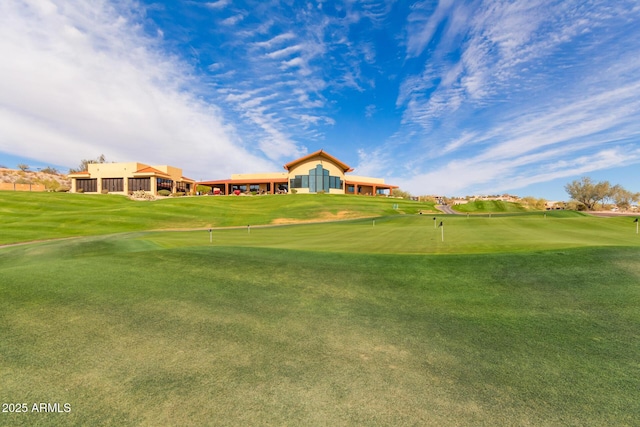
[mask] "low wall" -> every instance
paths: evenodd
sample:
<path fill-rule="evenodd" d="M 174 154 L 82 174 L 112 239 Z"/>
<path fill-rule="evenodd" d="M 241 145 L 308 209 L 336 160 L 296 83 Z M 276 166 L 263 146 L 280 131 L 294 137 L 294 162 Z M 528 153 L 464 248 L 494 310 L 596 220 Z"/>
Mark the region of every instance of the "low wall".
<path fill-rule="evenodd" d="M 42 192 L 46 191 L 44 184 L 29 184 L 7 183 L 0 183 L 0 190 L 11 191 L 25 191 Z"/>

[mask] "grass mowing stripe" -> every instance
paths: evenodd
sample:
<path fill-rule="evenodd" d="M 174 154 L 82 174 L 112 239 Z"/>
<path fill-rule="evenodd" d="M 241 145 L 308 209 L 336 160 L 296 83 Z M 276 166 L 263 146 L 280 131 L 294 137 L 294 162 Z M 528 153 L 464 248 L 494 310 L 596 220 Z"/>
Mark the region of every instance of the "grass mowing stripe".
<path fill-rule="evenodd" d="M 434 228 L 432 219 L 414 215 L 377 218 L 375 227 L 371 219 L 322 224 L 314 224 L 267 228 L 252 227 L 250 234 L 246 229 L 214 230 L 212 235 L 213 245 L 284 248 L 303 250 L 337 252 L 396 253 L 473 253 L 551 250 L 589 246 L 639 246 L 640 241 L 628 218 L 598 218 L 578 216 L 553 218 L 533 217 L 469 218 L 457 216 L 439 217 L 444 223 L 444 242 L 440 228 Z M 151 233 L 139 236 L 143 240 L 149 240 L 163 246 L 208 246 L 210 237 L 207 231 L 191 231 L 193 232 Z"/>
<path fill-rule="evenodd" d="M 441 255 L 437 256 L 341 253 L 243 247 L 179 247 L 144 245 L 139 235 L 134 239 L 87 239 L 79 252 L 74 241 L 37 246 L 56 250 L 30 252 L 24 248 L 5 248 L 14 261 L 0 264 L 3 282 L 0 288 L 0 352 L 2 383 L 0 398 L 71 401 L 74 411 L 70 416 L 32 414 L 6 417 L 8 424 L 207 424 L 214 420 L 224 424 L 430 424 L 434 425 L 527 424 L 632 425 L 639 411 L 638 380 L 638 338 L 638 248 L 592 248 L 520 254 Z"/>
<path fill-rule="evenodd" d="M 269 224 L 286 218 L 290 220 L 320 220 L 388 215 L 414 214 L 420 211 L 434 210 L 433 203 L 420 203 L 408 200 L 340 195 L 274 195 L 250 197 L 192 197 L 170 198 L 153 202 L 136 202 L 119 195 L 100 195 L 53 193 L 28 193 L 0 191 L 0 213 L 3 225 L 0 231 L 0 244 L 73 236 L 94 235 L 155 229 L 221 227 L 254 224 Z M 398 204 L 398 209 L 393 209 L 394 204 Z"/>

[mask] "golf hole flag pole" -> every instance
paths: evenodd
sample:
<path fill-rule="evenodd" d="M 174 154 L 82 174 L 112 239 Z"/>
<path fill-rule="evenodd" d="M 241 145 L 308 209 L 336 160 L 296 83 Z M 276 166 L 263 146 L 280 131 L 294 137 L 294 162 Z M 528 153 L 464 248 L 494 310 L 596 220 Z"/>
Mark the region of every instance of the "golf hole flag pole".
<path fill-rule="evenodd" d="M 638 234 L 638 227 L 639 221 L 637 217 L 634 221 L 634 222 L 636 225 L 636 234 Z"/>
<path fill-rule="evenodd" d="M 439 226 L 441 229 L 441 241 L 444 242 L 444 226 L 442 220 L 439 225 Z"/>
<path fill-rule="evenodd" d="M 438 228 L 437 227 L 436 217 L 433 217 L 434 223 L 434 229 Z"/>
<path fill-rule="evenodd" d="M 209 240 L 211 244 L 212 242 L 212 230 L 213 229 L 209 228 Z"/>

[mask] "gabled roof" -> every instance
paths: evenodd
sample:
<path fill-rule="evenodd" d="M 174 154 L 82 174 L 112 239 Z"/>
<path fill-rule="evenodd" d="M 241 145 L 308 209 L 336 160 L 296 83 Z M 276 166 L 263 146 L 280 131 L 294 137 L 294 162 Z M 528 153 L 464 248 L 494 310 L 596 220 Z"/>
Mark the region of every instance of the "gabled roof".
<path fill-rule="evenodd" d="M 308 155 L 292 161 L 284 165 L 284 169 L 288 170 L 288 171 L 299 164 L 304 162 L 314 157 L 318 156 L 323 157 L 328 160 L 332 162 L 342 169 L 344 173 L 345 172 L 350 172 L 354 170 L 350 167 L 336 158 L 325 152 L 322 149 Z"/>
<path fill-rule="evenodd" d="M 153 176 L 158 175 L 164 177 L 171 177 L 168 174 L 152 167 L 145 167 L 134 172 L 134 175 L 140 175 Z"/>

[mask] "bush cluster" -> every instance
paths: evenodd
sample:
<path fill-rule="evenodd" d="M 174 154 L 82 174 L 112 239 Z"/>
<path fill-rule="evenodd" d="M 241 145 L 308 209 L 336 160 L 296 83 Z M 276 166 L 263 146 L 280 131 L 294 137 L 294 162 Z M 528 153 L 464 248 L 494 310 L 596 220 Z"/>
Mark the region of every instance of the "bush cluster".
<path fill-rule="evenodd" d="M 211 193 L 212 189 L 212 187 L 203 185 L 197 185 L 196 187 L 196 191 L 200 194 L 207 194 Z"/>
<path fill-rule="evenodd" d="M 169 190 L 163 189 L 158 191 L 158 195 L 166 197 L 171 195 L 171 191 Z"/>
<path fill-rule="evenodd" d="M 152 200 L 156 198 L 150 193 L 145 192 L 147 191 L 142 190 L 138 190 L 131 193 L 131 197 L 135 199 Z"/>

